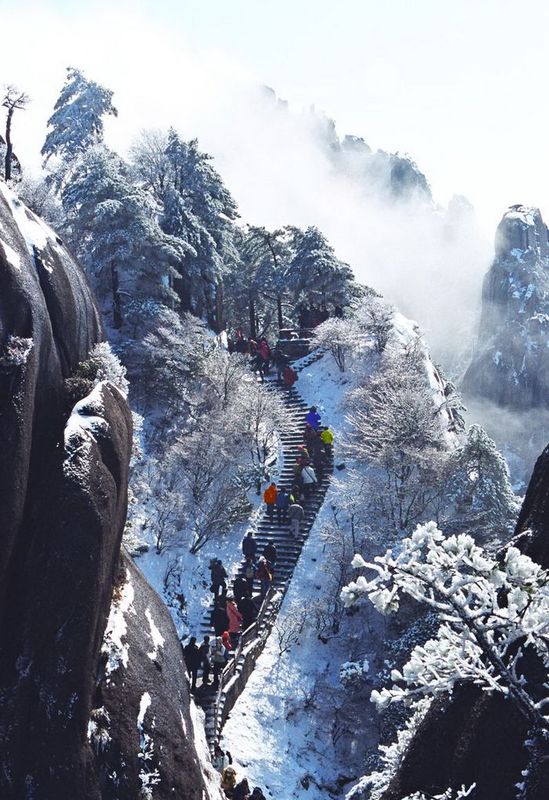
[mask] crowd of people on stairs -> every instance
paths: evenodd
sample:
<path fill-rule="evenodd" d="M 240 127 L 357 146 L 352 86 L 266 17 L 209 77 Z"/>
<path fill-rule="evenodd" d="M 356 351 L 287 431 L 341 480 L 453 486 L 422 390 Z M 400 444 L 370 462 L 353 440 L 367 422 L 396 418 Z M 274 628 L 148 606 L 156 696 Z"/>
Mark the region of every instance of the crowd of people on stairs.
<path fill-rule="evenodd" d="M 183 651 L 192 691 L 204 693 L 218 690 L 222 671 L 237 649 L 241 636 L 257 619 L 261 606 L 273 584 L 273 577 L 278 559 L 277 549 L 273 539 L 269 537 L 261 553 L 253 531 L 249 530 L 242 541 L 243 566 L 232 582 L 232 589 L 228 591 L 228 574 L 221 560 L 215 557 L 210 561 L 211 589 L 214 603 L 210 621 L 216 637 L 205 635 L 199 646 L 195 636 L 191 636 Z M 302 443 L 298 448 L 299 453 L 292 470 L 293 478 L 291 487 L 278 486 L 274 481 L 270 482 L 263 494 L 267 518 L 273 526 L 276 513 L 276 525 L 288 528 L 291 535 L 296 541 L 303 541 L 302 526 L 305 516 L 305 506 L 322 477 L 331 459 L 334 435 L 329 427 L 322 427 L 320 415 L 316 406 L 311 406 L 306 416 Z M 217 744 L 214 763 L 222 775 L 221 786 L 226 796 L 235 800 L 266 800 L 259 786 L 251 790 L 246 777 L 238 781 L 229 753 L 225 754 Z M 266 340 L 261 340 L 254 355 L 261 377 L 267 374 L 272 360 L 276 367 L 278 379 L 291 387 L 298 376 L 281 353 L 271 352 Z M 259 582 L 258 596 L 254 596 L 254 580 Z M 199 671 L 202 683 L 198 688 Z"/>
<path fill-rule="evenodd" d="M 191 691 L 197 691 L 198 674 L 201 670 L 201 691 L 216 691 L 219 686 L 220 673 L 237 649 L 242 631 L 246 630 L 256 621 L 261 605 L 271 588 L 278 557 L 276 545 L 270 537 L 260 554 L 253 530 L 248 530 L 241 545 L 244 562 L 242 570 L 232 581 L 232 592 L 228 593 L 228 574 L 221 560 L 215 557 L 210 561 L 211 589 L 214 601 L 211 617 L 211 626 L 215 633 L 214 641 L 206 635 L 199 646 L 194 635 L 183 649 L 185 661 L 191 681 Z M 278 527 L 287 527 L 295 541 L 303 541 L 301 526 L 305 518 L 305 505 L 320 480 L 332 454 L 334 435 L 329 427 L 322 428 L 320 415 L 316 406 L 311 406 L 307 414 L 303 437 L 303 444 L 298 447 L 299 453 L 293 468 L 293 482 L 291 488 L 280 487 L 273 481 L 268 485 L 263 494 L 267 518 L 273 525 L 275 514 Z M 254 598 L 254 583 L 257 579 L 259 586 L 258 596 Z"/>

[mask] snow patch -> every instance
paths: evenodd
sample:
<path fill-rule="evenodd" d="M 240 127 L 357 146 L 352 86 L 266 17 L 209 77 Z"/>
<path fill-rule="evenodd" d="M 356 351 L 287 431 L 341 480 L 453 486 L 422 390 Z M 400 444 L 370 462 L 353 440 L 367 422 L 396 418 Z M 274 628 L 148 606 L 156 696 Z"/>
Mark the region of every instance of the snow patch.
<path fill-rule="evenodd" d="M 64 432 L 64 447 L 66 455 L 64 463 L 65 474 L 72 472 L 73 462 L 77 456 L 80 464 L 89 469 L 89 459 L 91 454 L 92 446 L 96 439 L 98 433 L 105 434 L 110 426 L 104 418 L 104 408 L 101 394 L 105 382 L 99 382 L 86 398 L 76 403 L 66 424 Z"/>
<path fill-rule="evenodd" d="M 140 707 L 138 716 L 137 720 L 137 724 L 138 730 L 142 731 L 145 715 L 147 711 L 151 704 L 151 697 L 148 692 L 144 692 L 141 698 L 140 703 Z"/>
<path fill-rule="evenodd" d="M 112 602 L 101 652 L 107 655 L 106 673 L 107 677 L 122 664 L 126 669 L 129 659 L 129 645 L 123 639 L 127 633 L 126 615 L 131 612 L 136 613 L 133 607 L 134 595 L 134 589 L 130 579 L 130 571 L 126 570 L 126 580 L 121 589 L 119 594 Z"/>
<path fill-rule="evenodd" d="M 145 614 L 149 623 L 151 638 L 153 642 L 154 649 L 146 655 L 152 660 L 156 660 L 158 655 L 158 649 L 164 645 L 164 638 L 157 627 L 153 619 L 149 608 L 146 608 Z"/>
<path fill-rule="evenodd" d="M 16 270 L 21 270 L 21 260 L 19 254 L 14 250 L 5 242 L 0 238 L 0 244 L 4 251 L 7 260 Z"/>
<path fill-rule="evenodd" d="M 8 188 L 5 184 L 0 183 L 0 191 L 10 208 L 15 222 L 20 232 L 24 239 L 30 255 L 34 258 L 35 252 L 35 248 L 41 251 L 45 250 L 49 244 L 57 249 L 57 239 L 55 233 L 44 223 L 35 216 Z M 42 263 L 49 273 L 53 272 L 53 266 L 42 258 Z"/>

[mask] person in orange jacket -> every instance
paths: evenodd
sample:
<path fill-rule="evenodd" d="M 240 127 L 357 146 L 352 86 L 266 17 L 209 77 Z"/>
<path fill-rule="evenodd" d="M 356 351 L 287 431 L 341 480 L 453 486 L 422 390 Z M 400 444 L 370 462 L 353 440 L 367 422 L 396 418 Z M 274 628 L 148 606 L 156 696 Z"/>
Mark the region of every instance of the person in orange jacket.
<path fill-rule="evenodd" d="M 242 615 L 237 607 L 233 597 L 231 596 L 227 598 L 226 609 L 227 615 L 229 619 L 228 631 L 233 648 L 236 648 L 240 635 L 240 629 L 242 621 Z"/>
<path fill-rule="evenodd" d="M 267 507 L 267 513 L 271 522 L 273 521 L 273 516 L 278 492 L 276 485 L 273 481 L 267 488 L 264 493 L 263 498 L 265 503 Z"/>

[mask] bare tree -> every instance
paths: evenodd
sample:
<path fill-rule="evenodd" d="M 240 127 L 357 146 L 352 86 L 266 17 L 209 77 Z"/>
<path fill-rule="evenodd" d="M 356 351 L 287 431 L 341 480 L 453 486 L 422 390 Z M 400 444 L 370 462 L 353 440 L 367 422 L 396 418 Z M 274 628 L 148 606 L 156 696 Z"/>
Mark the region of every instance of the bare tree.
<path fill-rule="evenodd" d="M 30 101 L 29 97 L 26 93 L 22 92 L 16 87 L 8 84 L 5 88 L 5 93 L 2 102 L 2 106 L 7 109 L 5 132 L 6 148 L 4 172 L 5 181 L 11 180 L 11 171 L 13 155 L 13 147 L 11 135 L 13 116 L 15 110 L 25 109 Z"/>

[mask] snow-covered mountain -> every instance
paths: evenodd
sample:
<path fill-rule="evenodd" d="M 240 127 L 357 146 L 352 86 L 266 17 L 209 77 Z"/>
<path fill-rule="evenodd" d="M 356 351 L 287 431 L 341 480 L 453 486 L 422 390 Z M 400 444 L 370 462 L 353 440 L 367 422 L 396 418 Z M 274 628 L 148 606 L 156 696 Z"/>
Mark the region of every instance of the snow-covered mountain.
<path fill-rule="evenodd" d="M 548 232 L 539 209 L 516 205 L 506 211 L 497 229 L 494 260 L 485 278 L 482 296 L 482 312 L 476 352 L 464 378 L 463 388 L 467 394 L 489 400 L 501 406 L 519 410 L 547 406 L 549 395 L 549 253 Z"/>

